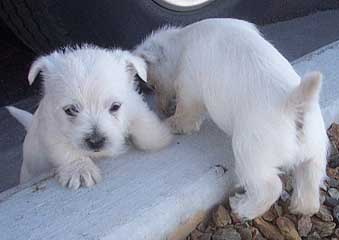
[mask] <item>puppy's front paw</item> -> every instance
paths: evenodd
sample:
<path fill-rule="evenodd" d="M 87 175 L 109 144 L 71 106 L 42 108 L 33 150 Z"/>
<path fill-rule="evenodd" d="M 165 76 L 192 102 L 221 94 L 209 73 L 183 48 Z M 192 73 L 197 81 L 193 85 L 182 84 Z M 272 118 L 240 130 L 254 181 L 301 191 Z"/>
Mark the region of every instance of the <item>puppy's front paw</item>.
<path fill-rule="evenodd" d="M 56 176 L 59 182 L 62 186 L 74 189 L 78 189 L 81 185 L 82 186 L 90 187 L 101 181 L 101 176 L 100 169 L 95 165 L 91 159 L 87 158 L 82 159 L 73 161 L 69 164 L 61 166 L 57 170 L 57 174 Z"/>
<path fill-rule="evenodd" d="M 202 122 L 199 118 L 199 121 L 197 121 L 182 119 L 179 118 L 174 115 L 170 117 L 165 120 L 167 125 L 171 128 L 171 132 L 174 134 L 180 135 L 183 134 L 190 134 L 192 133 L 200 130 L 200 127 Z"/>

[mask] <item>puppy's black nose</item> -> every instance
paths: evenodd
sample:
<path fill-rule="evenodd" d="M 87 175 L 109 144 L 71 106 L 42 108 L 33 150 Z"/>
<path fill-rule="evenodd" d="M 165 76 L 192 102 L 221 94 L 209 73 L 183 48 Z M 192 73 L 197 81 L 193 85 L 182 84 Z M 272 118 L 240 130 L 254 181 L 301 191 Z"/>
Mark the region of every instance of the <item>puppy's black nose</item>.
<path fill-rule="evenodd" d="M 89 136 L 86 139 L 85 137 L 85 141 L 88 147 L 93 150 L 97 151 L 101 149 L 104 146 L 106 139 L 105 137 L 95 132 Z"/>

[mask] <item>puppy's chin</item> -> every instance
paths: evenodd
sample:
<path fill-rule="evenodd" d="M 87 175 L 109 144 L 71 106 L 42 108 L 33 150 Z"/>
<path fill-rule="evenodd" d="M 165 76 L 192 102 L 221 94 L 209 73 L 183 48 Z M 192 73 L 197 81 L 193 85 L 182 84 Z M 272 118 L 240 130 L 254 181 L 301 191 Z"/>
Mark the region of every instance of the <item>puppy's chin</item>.
<path fill-rule="evenodd" d="M 87 148 L 82 147 L 82 151 L 84 154 L 85 155 L 91 158 L 97 159 L 106 158 L 110 158 L 115 157 L 127 151 L 127 145 L 123 144 L 119 146 L 109 146 L 102 148 L 104 149 L 96 150 L 91 150 Z"/>

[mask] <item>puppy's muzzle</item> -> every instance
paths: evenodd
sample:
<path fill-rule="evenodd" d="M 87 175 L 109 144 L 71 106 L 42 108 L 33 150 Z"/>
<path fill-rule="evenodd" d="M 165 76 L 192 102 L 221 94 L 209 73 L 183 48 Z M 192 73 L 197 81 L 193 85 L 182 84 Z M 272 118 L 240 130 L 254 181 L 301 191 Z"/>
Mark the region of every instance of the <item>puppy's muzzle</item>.
<path fill-rule="evenodd" d="M 104 146 L 106 142 L 106 137 L 103 136 L 95 131 L 93 133 L 87 136 L 84 140 L 89 149 L 90 149 L 97 152 L 101 150 Z"/>

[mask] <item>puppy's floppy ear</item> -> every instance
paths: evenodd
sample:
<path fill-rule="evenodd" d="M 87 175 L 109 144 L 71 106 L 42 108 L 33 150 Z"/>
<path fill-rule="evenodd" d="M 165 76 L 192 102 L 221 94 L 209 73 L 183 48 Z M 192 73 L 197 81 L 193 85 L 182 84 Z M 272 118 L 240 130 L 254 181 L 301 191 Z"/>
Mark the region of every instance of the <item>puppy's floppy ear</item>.
<path fill-rule="evenodd" d="M 29 85 L 33 85 L 32 84 L 36 78 L 38 74 L 42 71 L 46 70 L 48 62 L 48 60 L 46 56 L 42 56 L 40 57 L 34 61 L 30 68 L 28 76 L 28 79 Z"/>
<path fill-rule="evenodd" d="M 139 77 L 145 82 L 147 82 L 147 65 L 145 61 L 140 57 L 130 54 L 128 54 L 127 59 L 127 66 L 128 70 L 132 72 L 134 74 L 138 74 Z"/>
<path fill-rule="evenodd" d="M 136 48 L 133 52 L 135 54 L 138 56 L 139 56 L 145 60 L 147 64 L 153 63 L 154 64 L 158 63 L 159 62 L 164 59 L 165 59 L 164 48 L 160 44 L 152 42 L 147 42 L 143 43 Z"/>

